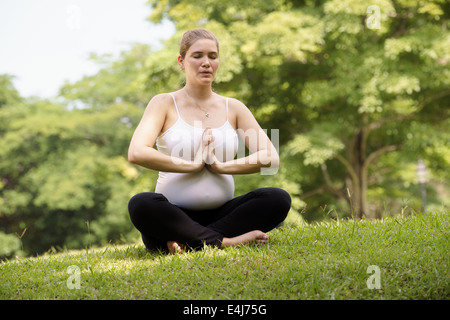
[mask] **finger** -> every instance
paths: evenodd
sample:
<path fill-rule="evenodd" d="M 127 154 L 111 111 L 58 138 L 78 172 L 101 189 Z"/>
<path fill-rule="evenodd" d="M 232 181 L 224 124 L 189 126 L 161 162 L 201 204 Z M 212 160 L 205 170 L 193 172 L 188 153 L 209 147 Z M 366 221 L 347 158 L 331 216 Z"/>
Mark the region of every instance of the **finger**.
<path fill-rule="evenodd" d="M 214 136 L 211 134 L 210 134 L 205 137 L 205 141 L 206 145 L 210 145 L 214 140 Z"/>
<path fill-rule="evenodd" d="M 206 135 L 211 133 L 212 131 L 211 127 L 206 127 L 203 132 L 203 135 Z"/>
<path fill-rule="evenodd" d="M 209 165 L 213 164 L 215 162 L 215 158 L 213 152 L 212 154 L 210 150 L 211 148 L 209 145 L 207 149 L 206 162 L 206 164 Z"/>
<path fill-rule="evenodd" d="M 212 161 L 213 164 L 214 162 L 218 161 L 217 157 L 215 155 L 215 148 L 214 148 L 211 146 L 209 146 L 209 155 Z"/>
<path fill-rule="evenodd" d="M 212 133 L 211 128 L 207 127 L 204 131 L 202 135 L 202 142 L 206 145 L 210 144 L 211 142 Z"/>

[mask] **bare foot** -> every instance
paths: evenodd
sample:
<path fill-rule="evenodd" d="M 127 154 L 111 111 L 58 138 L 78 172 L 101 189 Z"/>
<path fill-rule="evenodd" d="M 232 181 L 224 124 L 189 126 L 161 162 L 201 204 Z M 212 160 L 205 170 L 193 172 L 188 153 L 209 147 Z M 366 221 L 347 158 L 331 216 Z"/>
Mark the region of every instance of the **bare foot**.
<path fill-rule="evenodd" d="M 180 245 L 175 241 L 167 241 L 167 245 L 168 249 L 171 254 L 176 254 L 176 253 L 180 254 L 182 253 L 182 249 Z"/>
<path fill-rule="evenodd" d="M 258 230 L 254 230 L 236 237 L 230 238 L 223 238 L 221 249 L 222 248 L 234 246 L 246 244 L 250 243 L 255 242 L 259 244 L 265 244 L 268 239 L 269 239 L 268 235 L 263 232 Z"/>

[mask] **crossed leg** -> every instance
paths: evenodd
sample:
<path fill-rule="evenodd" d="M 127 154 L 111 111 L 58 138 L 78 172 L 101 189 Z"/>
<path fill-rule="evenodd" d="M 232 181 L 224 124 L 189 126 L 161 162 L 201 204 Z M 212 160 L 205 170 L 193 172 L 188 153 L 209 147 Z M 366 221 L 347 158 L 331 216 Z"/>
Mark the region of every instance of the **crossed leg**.
<path fill-rule="evenodd" d="M 130 200 L 129 207 L 130 217 L 133 223 L 142 234 L 147 247 L 150 242 L 160 247 L 166 247 L 170 253 L 181 253 L 184 245 L 194 248 L 201 248 L 203 243 L 221 248 L 246 244 L 253 242 L 264 244 L 268 239 L 267 232 L 274 228 L 284 220 L 290 208 L 291 202 L 289 194 L 282 189 L 274 188 L 260 188 L 231 200 L 221 207 L 217 209 L 198 212 L 185 210 L 171 204 L 163 195 L 155 193 L 142 193 L 135 196 Z"/>

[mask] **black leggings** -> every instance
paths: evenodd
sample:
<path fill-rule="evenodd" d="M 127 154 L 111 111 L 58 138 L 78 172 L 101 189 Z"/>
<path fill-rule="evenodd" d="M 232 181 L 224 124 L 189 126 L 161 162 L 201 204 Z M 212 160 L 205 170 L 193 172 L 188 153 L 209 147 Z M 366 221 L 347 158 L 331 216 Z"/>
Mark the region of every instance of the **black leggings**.
<path fill-rule="evenodd" d="M 234 237 L 253 230 L 259 230 L 267 232 L 273 229 L 285 219 L 291 207 L 291 199 L 289 194 L 282 189 L 269 187 L 256 189 L 243 195 L 234 198 L 218 208 L 209 210 L 194 211 L 181 208 L 170 203 L 165 196 L 159 193 L 147 192 L 140 193 L 132 197 L 129 202 L 128 207 L 131 220 L 134 225 L 141 233 L 144 244 L 150 250 L 154 249 L 167 250 L 167 241 L 175 241 L 181 244 L 185 244 L 194 249 L 201 249 L 204 244 L 220 248 L 223 237 Z"/>

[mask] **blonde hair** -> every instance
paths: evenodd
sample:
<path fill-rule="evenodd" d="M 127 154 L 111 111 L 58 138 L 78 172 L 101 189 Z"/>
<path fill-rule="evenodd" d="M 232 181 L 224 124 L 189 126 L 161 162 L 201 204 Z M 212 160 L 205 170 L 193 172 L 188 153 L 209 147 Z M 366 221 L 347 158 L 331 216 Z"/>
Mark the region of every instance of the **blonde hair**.
<path fill-rule="evenodd" d="M 195 42 L 198 40 L 203 39 L 207 39 L 214 40 L 216 44 L 218 52 L 219 50 L 219 43 L 217 39 L 213 33 L 205 29 L 198 28 L 198 29 L 189 30 L 184 33 L 180 42 L 180 46 L 179 53 L 180 55 L 184 60 L 186 53 L 193 44 Z"/>

